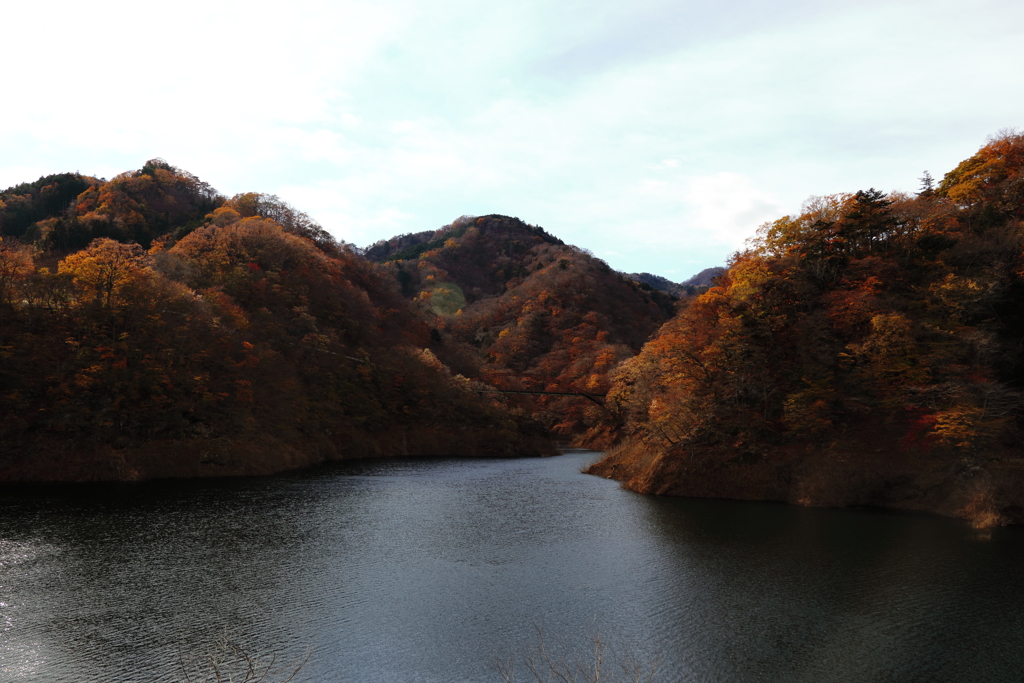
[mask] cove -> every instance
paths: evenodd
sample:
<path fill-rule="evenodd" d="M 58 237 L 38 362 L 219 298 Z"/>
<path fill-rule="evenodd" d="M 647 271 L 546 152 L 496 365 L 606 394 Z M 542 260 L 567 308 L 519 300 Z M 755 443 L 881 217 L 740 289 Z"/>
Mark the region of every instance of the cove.
<path fill-rule="evenodd" d="M 599 630 L 611 649 L 647 658 L 662 653 L 661 681 L 736 682 L 1018 681 L 1024 666 L 1024 528 L 999 528 L 981 535 L 959 520 L 893 512 L 811 509 L 764 503 L 661 498 L 624 492 L 617 483 L 579 473 L 598 453 L 575 451 L 547 459 L 425 459 L 352 462 L 266 478 L 80 486 L 25 486 L 0 488 L 0 679 L 51 682 L 178 681 L 178 648 L 199 652 L 225 631 L 252 652 L 311 657 L 296 681 L 405 682 L 500 681 L 493 658 L 525 653 L 537 644 L 539 627 L 549 648 L 568 653 L 585 651 L 588 636 Z"/>

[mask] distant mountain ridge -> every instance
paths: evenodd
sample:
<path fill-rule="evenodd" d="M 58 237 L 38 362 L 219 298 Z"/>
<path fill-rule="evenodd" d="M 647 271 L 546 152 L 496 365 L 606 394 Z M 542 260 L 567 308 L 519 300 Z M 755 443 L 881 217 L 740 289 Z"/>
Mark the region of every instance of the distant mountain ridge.
<path fill-rule="evenodd" d="M 711 286 L 713 279 L 727 272 L 728 268 L 717 266 L 704 269 L 695 275 L 681 283 L 682 286 Z"/>
<path fill-rule="evenodd" d="M 717 277 L 728 271 L 723 267 L 712 267 L 703 270 L 686 280 L 680 283 L 673 282 L 664 277 L 645 272 L 625 274 L 624 276 L 642 285 L 646 285 L 650 288 L 670 294 L 677 297 L 698 293 L 698 288 L 711 286 L 713 278 Z"/>
<path fill-rule="evenodd" d="M 543 241 L 551 244 L 564 245 L 563 241 L 551 235 L 541 227 L 527 224 L 519 219 L 492 214 L 488 216 L 480 217 L 464 215 L 449 224 L 433 231 L 426 231 L 401 235 L 385 240 L 381 240 L 363 250 L 363 255 L 369 260 L 382 263 L 391 261 L 415 259 L 423 253 L 434 249 L 441 248 L 448 239 L 456 239 L 462 237 L 468 229 L 482 219 L 500 219 L 486 224 L 494 228 L 499 225 L 518 233 L 524 233 L 531 238 L 539 237 Z"/>
<path fill-rule="evenodd" d="M 642 286 L 646 285 L 649 288 L 668 293 L 676 297 L 682 296 L 686 293 L 684 288 L 678 283 L 673 282 L 664 277 L 645 272 L 624 274 L 626 277 L 638 283 Z"/>
<path fill-rule="evenodd" d="M 601 396 L 609 385 L 608 373 L 622 360 L 633 356 L 659 327 L 676 312 L 672 296 L 617 272 L 587 250 L 567 244 L 540 228 L 509 216 L 490 215 L 480 217 L 464 216 L 438 230 L 398 236 L 369 246 L 362 254 L 392 272 L 404 294 L 434 318 L 432 352 L 453 370 L 470 378 L 484 378 L 512 390 L 580 392 Z M 595 421 L 601 409 L 576 398 L 545 400 L 523 410 L 535 410 L 544 423 L 559 432 L 579 434 Z"/>

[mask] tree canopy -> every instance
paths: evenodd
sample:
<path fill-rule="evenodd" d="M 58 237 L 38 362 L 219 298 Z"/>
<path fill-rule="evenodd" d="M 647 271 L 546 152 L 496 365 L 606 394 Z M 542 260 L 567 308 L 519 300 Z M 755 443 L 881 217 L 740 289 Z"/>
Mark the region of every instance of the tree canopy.
<path fill-rule="evenodd" d="M 700 492 L 733 497 L 772 497 L 817 503 L 888 502 L 957 511 L 985 508 L 987 515 L 1017 519 L 1024 473 L 1007 466 L 1022 446 L 1024 370 L 1024 279 L 1021 172 L 1024 167 L 1024 135 L 1010 134 L 996 138 L 946 176 L 934 192 L 911 196 L 869 190 L 809 200 L 802 213 L 766 224 L 748 249 L 735 255 L 729 269 L 707 293 L 691 301 L 642 351 L 616 368 L 609 396 L 625 422 L 620 435 L 646 444 L 633 447 L 634 458 L 657 456 L 657 466 L 631 469 L 632 485 L 642 490 Z"/>
<path fill-rule="evenodd" d="M 538 423 L 512 414 L 465 378 L 455 376 L 426 349 L 432 336 L 421 311 L 402 296 L 392 274 L 316 232 L 316 224 L 273 196 L 250 194 L 223 201 L 184 172 L 153 161 L 143 169 L 88 188 L 78 198 L 79 215 L 54 220 L 106 221 L 125 227 L 120 240 L 102 235 L 58 258 L 56 270 L 37 268 L 30 248 L 9 236 L 0 243 L 0 405 L 1 479 L 122 479 L 271 472 L 333 458 L 407 454 L 498 455 L 553 452 Z M 165 232 L 147 249 L 129 238 L 160 225 Z M 168 200 L 177 191 L 190 198 L 182 210 Z"/>

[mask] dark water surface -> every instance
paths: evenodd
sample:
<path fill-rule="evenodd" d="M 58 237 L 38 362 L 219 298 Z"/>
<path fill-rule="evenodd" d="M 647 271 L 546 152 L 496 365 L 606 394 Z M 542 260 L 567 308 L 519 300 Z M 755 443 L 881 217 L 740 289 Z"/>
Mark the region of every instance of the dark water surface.
<path fill-rule="evenodd" d="M 538 642 L 537 625 L 551 648 L 571 653 L 598 629 L 614 650 L 651 658 L 660 649 L 663 681 L 746 682 L 1024 681 L 1024 528 L 997 529 L 987 537 L 954 520 L 877 512 L 804 509 L 770 504 L 654 498 L 624 492 L 616 483 L 578 473 L 595 454 L 578 452 L 543 460 L 415 460 L 344 464 L 275 478 L 83 487 L 0 489 L 0 680 L 111 682 L 178 680 L 178 649 L 200 653 L 224 631 L 254 652 L 311 657 L 297 681 L 401 682 L 502 681 L 493 668 L 494 657 L 527 652 Z"/>

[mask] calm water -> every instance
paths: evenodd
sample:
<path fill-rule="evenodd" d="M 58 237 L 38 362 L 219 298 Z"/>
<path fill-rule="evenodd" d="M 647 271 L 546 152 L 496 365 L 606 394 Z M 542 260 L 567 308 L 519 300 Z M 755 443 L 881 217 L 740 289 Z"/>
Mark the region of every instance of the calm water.
<path fill-rule="evenodd" d="M 1024 681 L 1024 528 L 997 529 L 987 539 L 957 521 L 914 515 L 806 509 L 769 504 L 651 498 L 624 492 L 616 483 L 578 473 L 595 454 L 578 452 L 547 460 L 419 460 L 347 464 L 279 477 L 234 481 L 0 490 L 0 680 L 113 682 L 178 680 L 178 651 L 201 652 L 224 631 L 252 651 L 294 657 L 311 652 L 298 681 L 400 682 L 502 681 L 493 668 L 494 657 L 527 652 L 538 643 L 537 627 L 557 652 L 576 652 L 598 628 L 614 650 L 649 657 L 662 652 L 662 681 L 902 682 L 906 681 Z"/>

